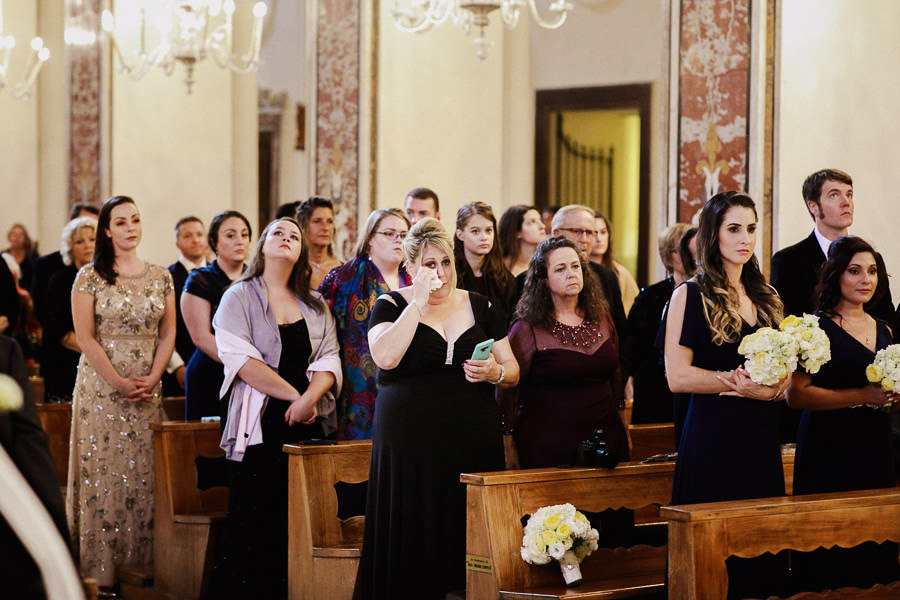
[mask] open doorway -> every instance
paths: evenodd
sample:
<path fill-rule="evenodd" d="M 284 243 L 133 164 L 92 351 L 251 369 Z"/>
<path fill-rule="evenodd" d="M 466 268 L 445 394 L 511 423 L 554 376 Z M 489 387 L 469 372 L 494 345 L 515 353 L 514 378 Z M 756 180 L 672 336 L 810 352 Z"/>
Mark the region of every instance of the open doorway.
<path fill-rule="evenodd" d="M 553 90 L 537 91 L 536 126 L 535 204 L 539 207 L 583 204 L 603 213 L 610 223 L 613 231 L 613 251 L 617 260 L 634 274 L 640 286 L 647 285 L 649 259 L 647 242 L 649 217 L 650 103 L 651 86 L 646 84 Z"/>

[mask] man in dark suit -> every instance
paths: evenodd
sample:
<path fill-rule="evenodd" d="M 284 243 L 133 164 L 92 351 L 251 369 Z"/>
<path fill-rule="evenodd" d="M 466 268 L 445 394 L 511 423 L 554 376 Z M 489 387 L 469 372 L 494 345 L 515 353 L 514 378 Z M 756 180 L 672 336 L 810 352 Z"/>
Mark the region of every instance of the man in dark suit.
<path fill-rule="evenodd" d="M 848 234 L 848 228 L 852 225 L 854 207 L 852 179 L 848 174 L 836 169 L 824 169 L 809 175 L 803 183 L 802 194 L 807 208 L 815 223 L 812 233 L 802 241 L 779 251 L 772 257 L 770 283 L 778 292 L 784 305 L 784 315 L 812 314 L 816 308 L 815 288 L 831 242 Z M 802 411 L 791 409 L 782 402 L 779 406 L 780 434 L 782 443 L 795 442 L 799 422 Z M 865 310 L 874 316 L 890 321 L 894 318 L 894 309 L 889 288 L 882 298 L 865 306 Z"/>
<path fill-rule="evenodd" d="M 0 333 L 9 333 L 12 327 L 16 322 L 20 308 L 20 299 L 17 289 L 15 278 L 5 261 L 0 257 Z"/>
<path fill-rule="evenodd" d="M 70 541 L 63 501 L 57 480 L 47 438 L 41 424 L 28 380 L 23 353 L 17 342 L 8 336 L 0 335 L 0 373 L 8 374 L 15 379 L 24 392 L 24 403 L 20 410 L 0 415 L 0 443 L 46 508 L 66 544 L 70 546 Z M 0 517 L 0 576 L 4 597 L 33 600 L 45 598 L 40 572 L 29 554 L 5 520 Z"/>
<path fill-rule="evenodd" d="M 559 209 L 552 220 L 551 229 L 551 236 L 563 236 L 575 243 L 586 259 L 590 256 L 594 240 L 597 235 L 595 215 L 594 211 L 588 207 L 580 205 L 568 205 Z M 619 359 L 623 382 L 628 380 L 630 348 L 626 318 L 617 276 L 613 270 L 599 264 L 587 262 L 598 279 L 606 301 L 609 307 L 611 317 L 619 339 Z"/>
<path fill-rule="evenodd" d="M 175 243 L 180 252 L 179 259 L 168 267 L 173 279 L 175 289 L 176 333 L 175 351 L 162 381 L 164 395 L 169 396 L 183 395 L 185 366 L 193 354 L 195 347 L 183 319 L 180 302 L 183 289 L 190 272 L 195 269 L 207 266 L 206 258 L 207 242 L 204 224 L 200 219 L 194 216 L 188 216 L 179 220 L 175 227 Z"/>
<path fill-rule="evenodd" d="M 804 181 L 802 192 L 807 208 L 815 223 L 812 233 L 805 239 L 776 253 L 772 258 L 770 282 L 778 292 L 784 304 L 785 315 L 793 314 L 799 316 L 805 312 L 811 314 L 815 308 L 815 290 L 821 266 L 825 262 L 828 248 L 833 241 L 848 234 L 848 228 L 852 225 L 854 209 L 852 179 L 847 173 L 834 169 L 825 169 L 813 173 Z M 890 321 L 894 316 L 894 308 L 889 290 L 883 298 L 865 307 L 871 315 Z"/>

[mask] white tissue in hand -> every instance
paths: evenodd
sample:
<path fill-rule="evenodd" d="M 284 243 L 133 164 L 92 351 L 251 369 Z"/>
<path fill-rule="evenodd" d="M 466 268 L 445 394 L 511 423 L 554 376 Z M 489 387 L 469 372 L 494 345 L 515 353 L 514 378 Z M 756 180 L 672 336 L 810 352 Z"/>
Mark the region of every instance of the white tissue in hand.
<path fill-rule="evenodd" d="M 437 275 L 436 271 L 432 270 L 431 272 L 430 291 L 432 292 L 442 287 L 443 283 Z"/>

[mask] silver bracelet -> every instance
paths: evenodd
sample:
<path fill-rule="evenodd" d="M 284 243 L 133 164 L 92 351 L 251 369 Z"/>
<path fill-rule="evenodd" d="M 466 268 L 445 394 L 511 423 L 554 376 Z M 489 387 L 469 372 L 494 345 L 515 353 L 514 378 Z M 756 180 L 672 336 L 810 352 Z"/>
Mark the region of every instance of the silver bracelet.
<path fill-rule="evenodd" d="M 496 381 L 491 381 L 489 380 L 488 382 L 493 385 L 497 385 L 503 382 L 505 378 L 505 374 L 506 374 L 504 365 L 501 362 L 499 365 L 501 369 L 501 371 L 500 375 Z"/>

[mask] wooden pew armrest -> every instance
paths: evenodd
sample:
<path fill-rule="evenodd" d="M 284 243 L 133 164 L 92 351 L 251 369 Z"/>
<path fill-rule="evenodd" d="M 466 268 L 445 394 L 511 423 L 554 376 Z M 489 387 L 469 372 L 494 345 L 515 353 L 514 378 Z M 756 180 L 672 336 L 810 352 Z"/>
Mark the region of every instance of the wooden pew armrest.
<path fill-rule="evenodd" d="M 223 522 L 225 517 L 225 511 L 217 511 L 215 512 L 207 513 L 185 514 L 177 514 L 173 515 L 173 522 L 176 523 L 186 524 L 205 525 L 218 524 Z"/>
<path fill-rule="evenodd" d="M 361 543 L 356 543 L 352 544 L 345 544 L 340 546 L 328 547 L 313 547 L 312 556 L 318 558 L 354 558 L 358 559 L 361 555 Z"/>

